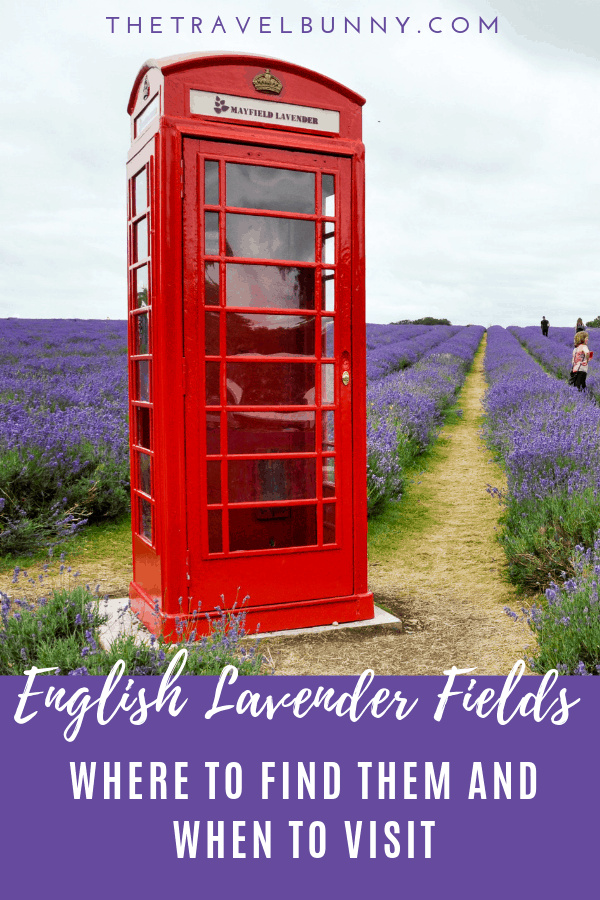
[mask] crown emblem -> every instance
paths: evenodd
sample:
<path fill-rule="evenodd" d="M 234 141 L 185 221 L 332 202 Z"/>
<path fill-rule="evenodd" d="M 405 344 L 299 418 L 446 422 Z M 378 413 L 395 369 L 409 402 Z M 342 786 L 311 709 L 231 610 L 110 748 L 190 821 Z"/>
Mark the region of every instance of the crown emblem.
<path fill-rule="evenodd" d="M 143 86 L 143 99 L 144 101 L 148 99 L 150 92 L 150 85 L 149 80 L 147 75 L 144 79 Z"/>
<path fill-rule="evenodd" d="M 255 89 L 260 92 L 265 92 L 277 94 L 281 92 L 283 86 L 280 80 L 270 73 L 270 70 L 267 68 L 264 73 L 258 74 L 253 80 L 253 84 Z"/>

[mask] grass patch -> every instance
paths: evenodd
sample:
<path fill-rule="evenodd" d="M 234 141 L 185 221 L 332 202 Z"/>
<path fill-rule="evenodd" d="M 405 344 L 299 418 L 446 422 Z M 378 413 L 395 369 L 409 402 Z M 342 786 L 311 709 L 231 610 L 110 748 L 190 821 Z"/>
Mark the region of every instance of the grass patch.
<path fill-rule="evenodd" d="M 90 563 L 105 559 L 112 559 L 119 565 L 128 566 L 131 562 L 131 516 L 128 514 L 115 521 L 96 523 L 85 527 L 53 552 L 56 559 L 64 552 L 68 558 L 70 565 L 75 568 L 84 561 Z M 27 555 L 9 555 L 0 557 L 0 574 L 10 573 L 17 567 L 25 569 L 48 561 L 48 550 L 40 549 L 34 553 Z"/>

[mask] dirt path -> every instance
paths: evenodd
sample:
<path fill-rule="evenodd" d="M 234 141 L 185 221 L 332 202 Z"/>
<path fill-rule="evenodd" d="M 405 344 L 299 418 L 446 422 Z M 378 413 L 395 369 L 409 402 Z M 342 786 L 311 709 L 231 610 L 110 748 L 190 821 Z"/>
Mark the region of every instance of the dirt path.
<path fill-rule="evenodd" d="M 478 675 L 507 675 L 516 659 L 527 655 L 523 647 L 534 642 L 528 629 L 516 624 L 502 611 L 505 604 L 518 609 L 520 604 L 513 590 L 501 577 L 503 555 L 494 538 L 499 508 L 486 492 L 486 483 L 502 484 L 502 475 L 490 459 L 479 437 L 482 396 L 485 390 L 483 368 L 484 342 L 458 399 L 463 411 L 463 420 L 440 436 L 435 461 L 411 491 L 422 512 L 425 528 L 403 534 L 393 554 L 383 562 L 371 560 L 369 584 L 377 602 L 402 619 L 402 626 L 383 626 L 269 640 L 268 645 L 275 661 L 277 674 L 304 675 L 356 674 L 370 667 L 379 675 L 408 675 L 439 674 L 453 664 L 461 668 L 476 666 Z"/>

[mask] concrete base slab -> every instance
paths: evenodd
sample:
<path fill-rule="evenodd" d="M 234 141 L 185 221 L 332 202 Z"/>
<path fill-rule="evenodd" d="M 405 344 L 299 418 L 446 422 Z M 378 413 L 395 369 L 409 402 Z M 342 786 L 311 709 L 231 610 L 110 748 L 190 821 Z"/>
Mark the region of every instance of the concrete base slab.
<path fill-rule="evenodd" d="M 100 628 L 100 642 L 104 649 L 108 650 L 118 635 L 133 635 L 136 644 L 150 645 L 151 634 L 130 610 L 128 598 L 109 598 L 99 601 L 100 612 L 108 617 L 107 623 Z M 256 635 L 247 635 L 245 639 L 273 637 L 285 637 L 303 634 L 313 634 L 330 631 L 337 631 L 349 628 L 366 627 L 377 625 L 400 624 L 401 620 L 388 612 L 375 605 L 375 614 L 373 619 L 336 624 L 309 627 L 273 632 L 260 633 Z"/>
<path fill-rule="evenodd" d="M 283 637 L 304 634 L 313 634 L 330 631 L 337 631 L 349 628 L 366 627 L 376 625 L 398 624 L 402 621 L 390 613 L 375 605 L 374 608 L 375 614 L 372 619 L 327 625 L 309 627 L 271 632 L 259 633 L 259 637 L 263 638 L 268 637 Z"/>

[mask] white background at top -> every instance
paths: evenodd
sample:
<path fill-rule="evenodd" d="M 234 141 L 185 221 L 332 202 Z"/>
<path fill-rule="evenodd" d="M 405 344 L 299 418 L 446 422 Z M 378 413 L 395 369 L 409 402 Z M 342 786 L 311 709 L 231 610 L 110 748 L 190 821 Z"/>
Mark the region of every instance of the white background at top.
<path fill-rule="evenodd" d="M 592 0 L 417 0 L 390 3 L 292 1 L 275 11 L 232 0 L 203 5 L 189 0 L 99 0 L 95 3 L 33 0 L 2 13 L 0 65 L 0 316 L 42 317 L 125 318 L 125 159 L 130 141 L 126 104 L 135 75 L 145 59 L 196 50 L 243 50 L 286 59 L 322 72 L 367 97 L 363 120 L 367 159 L 367 321 L 384 322 L 430 314 L 448 317 L 454 323 L 537 324 L 544 313 L 555 325 L 571 325 L 579 315 L 588 320 L 600 313 L 600 206 L 598 169 L 600 157 L 600 4 Z M 479 33 L 479 15 L 489 22 L 498 14 L 499 34 Z M 471 23 L 466 34 L 453 33 L 450 22 L 461 15 Z M 361 19 L 361 34 L 343 32 L 344 17 Z M 259 34 L 257 16 L 271 14 L 272 34 Z M 142 33 L 126 33 L 126 18 L 142 18 Z M 387 33 L 370 33 L 370 17 L 387 21 Z M 163 34 L 150 34 L 150 16 L 163 16 Z M 203 34 L 191 35 L 191 16 L 203 17 Z M 428 20 L 440 15 L 442 34 L 428 32 Z M 301 16 L 313 19 L 313 33 L 300 33 Z M 410 17 L 403 36 L 394 16 Z M 113 35 L 105 16 L 121 16 Z M 279 34 L 282 9 L 291 34 Z M 243 36 L 234 17 L 251 20 Z M 335 17 L 334 33 L 321 33 L 322 15 L 328 28 Z M 218 15 L 227 30 L 210 33 Z M 184 16 L 178 36 L 171 16 Z"/>

